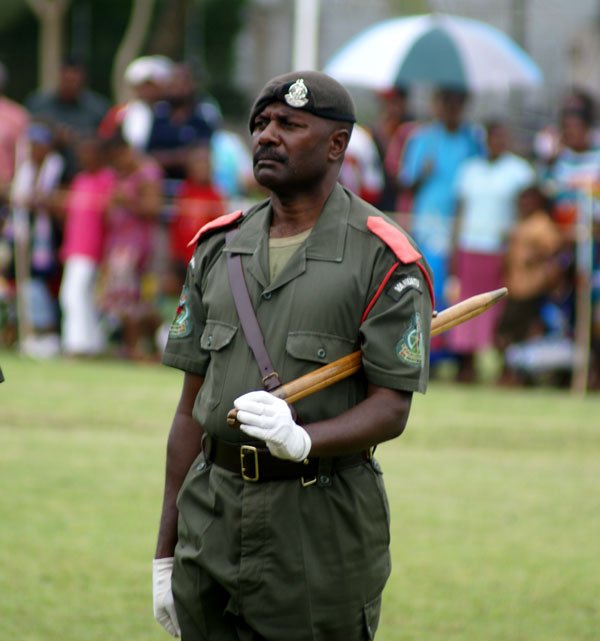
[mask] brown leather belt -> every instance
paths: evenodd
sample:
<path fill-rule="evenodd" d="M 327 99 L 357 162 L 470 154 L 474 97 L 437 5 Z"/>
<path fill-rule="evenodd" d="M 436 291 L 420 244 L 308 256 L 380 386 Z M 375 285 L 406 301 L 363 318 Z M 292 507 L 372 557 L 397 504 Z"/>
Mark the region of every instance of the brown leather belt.
<path fill-rule="evenodd" d="M 319 472 L 319 458 L 307 459 L 303 462 L 289 461 L 273 457 L 267 447 L 259 447 L 249 444 L 235 445 L 207 437 L 204 441 L 203 448 L 206 459 L 218 466 L 241 475 L 244 480 L 253 482 L 274 480 L 293 479 L 302 479 L 305 485 L 315 481 Z M 332 458 L 330 468 L 333 471 L 360 465 L 370 459 L 370 452 L 363 451 L 355 454 Z"/>

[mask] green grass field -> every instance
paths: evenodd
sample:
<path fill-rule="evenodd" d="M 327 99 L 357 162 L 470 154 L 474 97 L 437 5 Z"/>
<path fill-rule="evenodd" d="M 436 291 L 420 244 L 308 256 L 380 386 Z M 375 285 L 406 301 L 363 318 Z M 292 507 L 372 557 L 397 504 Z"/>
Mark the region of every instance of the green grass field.
<path fill-rule="evenodd" d="M 392 516 L 394 570 L 386 589 L 378 641 L 580 641 L 600 638 L 600 395 L 579 399 L 555 390 L 501 390 L 483 387 L 463 387 L 437 383 L 425 397 L 416 396 L 406 434 L 378 449 L 389 493 Z M 34 362 L 0 351 L 0 363 L 7 379 L 0 387 L 0 640 L 5 641 L 149 641 L 169 638 L 153 620 L 151 601 L 151 565 L 162 490 L 165 442 L 183 375 L 164 367 L 114 362 Z"/>

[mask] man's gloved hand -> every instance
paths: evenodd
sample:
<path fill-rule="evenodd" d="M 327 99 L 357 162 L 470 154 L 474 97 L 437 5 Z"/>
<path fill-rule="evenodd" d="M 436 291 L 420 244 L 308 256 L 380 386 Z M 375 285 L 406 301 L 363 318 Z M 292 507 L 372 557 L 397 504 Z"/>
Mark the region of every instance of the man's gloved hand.
<path fill-rule="evenodd" d="M 240 424 L 240 428 L 248 435 L 265 441 L 272 455 L 279 458 L 302 462 L 308 455 L 311 448 L 311 440 L 307 432 L 293 421 L 290 408 L 286 402 L 265 391 L 253 391 L 238 397 L 233 403 L 238 412 L 237 419 Z"/>
<path fill-rule="evenodd" d="M 175 609 L 174 600 L 172 592 L 172 572 L 174 560 L 172 556 L 153 560 L 153 601 L 154 617 L 165 629 L 170 634 L 174 637 L 179 637 L 181 633 Z"/>

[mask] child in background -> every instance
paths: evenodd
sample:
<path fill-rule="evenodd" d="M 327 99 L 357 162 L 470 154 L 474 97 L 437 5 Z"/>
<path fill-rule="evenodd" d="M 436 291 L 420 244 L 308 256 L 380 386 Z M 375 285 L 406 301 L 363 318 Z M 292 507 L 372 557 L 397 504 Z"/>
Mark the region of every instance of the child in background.
<path fill-rule="evenodd" d="M 505 282 L 508 289 L 508 298 L 497 328 L 496 343 L 503 352 L 513 345 L 525 346 L 532 339 L 537 342 L 546 334 L 568 333 L 568 328 L 551 327 L 552 323 L 548 323 L 549 310 L 566 307 L 558 301 L 569 300 L 573 285 L 568 281 L 569 254 L 565 251 L 565 239 L 558 226 L 551 218 L 549 202 L 537 187 L 529 187 L 521 193 L 518 201 L 519 221 L 512 231 L 508 245 L 505 262 Z M 506 366 L 500 383 L 519 383 L 515 370 Z M 513 349 L 510 354 L 517 352 Z"/>
<path fill-rule="evenodd" d="M 175 211 L 169 229 L 169 238 L 170 258 L 173 262 L 187 266 L 193 254 L 194 247 L 187 246 L 200 227 L 225 213 L 224 200 L 211 183 L 211 154 L 208 141 L 206 145 L 200 145 L 190 149 L 186 164 L 186 177 L 180 186 L 176 194 Z"/>
<path fill-rule="evenodd" d="M 104 156 L 100 141 L 93 137 L 82 139 L 78 146 L 77 155 L 82 171 L 75 176 L 68 190 L 65 205 L 65 224 L 61 257 L 64 262 L 64 269 L 59 298 L 62 312 L 62 345 L 64 354 L 90 356 L 100 354 L 105 348 L 106 340 L 100 321 L 100 316 L 95 300 L 95 287 L 103 251 L 105 227 L 104 217 L 111 198 L 115 179 L 114 172 L 104 165 Z"/>
<path fill-rule="evenodd" d="M 105 251 L 101 271 L 101 284 L 100 309 L 114 332 L 119 332 L 123 340 L 123 349 L 118 351 L 125 357 L 147 358 L 142 341 L 150 338 L 155 312 L 153 302 L 143 295 L 143 277 L 148 274 L 155 251 L 159 216 L 162 204 L 162 170 L 156 161 L 130 146 L 120 133 L 106 143 L 109 161 L 115 172 L 115 184 L 107 211 Z"/>

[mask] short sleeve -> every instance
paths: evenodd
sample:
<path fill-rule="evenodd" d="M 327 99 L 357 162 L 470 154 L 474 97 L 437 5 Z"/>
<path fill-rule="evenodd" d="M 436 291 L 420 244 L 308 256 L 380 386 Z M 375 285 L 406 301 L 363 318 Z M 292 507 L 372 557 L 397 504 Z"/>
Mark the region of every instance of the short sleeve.
<path fill-rule="evenodd" d="M 424 148 L 422 130 L 417 127 L 409 136 L 406 142 L 404 152 L 397 176 L 399 182 L 405 186 L 410 186 L 417 180 L 421 173 L 424 160 Z"/>
<path fill-rule="evenodd" d="M 472 180 L 473 168 L 473 159 L 465 161 L 458 169 L 453 183 L 453 187 L 456 197 L 465 199 L 468 196 L 470 184 Z"/>
<path fill-rule="evenodd" d="M 364 371 L 369 382 L 380 386 L 398 390 L 426 392 L 429 373 L 430 332 L 432 313 L 432 302 L 426 275 L 416 263 L 407 264 L 395 263 L 391 257 L 376 270 L 371 293 L 375 301 L 361 327 L 361 347 Z M 423 268 L 431 278 L 428 267 L 422 259 Z"/>
<path fill-rule="evenodd" d="M 169 329 L 168 339 L 162 359 L 163 364 L 194 374 L 203 375 L 208 367 L 209 353 L 201 349 L 201 343 L 200 339 L 205 326 L 205 318 L 200 289 L 200 279 L 197 272 L 196 263 L 196 254 L 188 264 L 186 278 L 174 316 Z"/>

